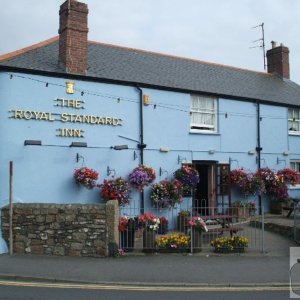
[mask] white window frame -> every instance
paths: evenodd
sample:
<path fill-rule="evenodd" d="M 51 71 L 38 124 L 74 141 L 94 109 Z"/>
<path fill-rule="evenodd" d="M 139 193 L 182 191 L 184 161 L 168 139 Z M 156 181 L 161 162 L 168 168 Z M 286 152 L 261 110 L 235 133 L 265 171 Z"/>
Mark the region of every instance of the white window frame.
<path fill-rule="evenodd" d="M 218 111 L 217 104 L 218 106 L 217 98 L 208 96 L 198 95 L 191 95 L 190 118 L 190 132 L 193 133 L 216 133 L 217 131 L 218 120 L 217 119 L 217 109 Z M 211 115 L 214 121 L 214 124 L 210 124 L 200 123 L 197 122 L 193 123 L 193 114 L 196 114 Z M 209 109 L 198 107 L 198 108 L 194 106 L 194 101 L 196 98 L 199 102 L 199 100 L 208 101 L 213 101 L 213 109 Z"/>
<path fill-rule="evenodd" d="M 300 135 L 300 113 L 300 109 L 292 108 L 288 108 L 288 130 L 289 134 L 294 135 Z M 298 123 L 298 128 L 299 130 L 292 130 L 290 127 L 290 121 L 293 125 L 293 123 Z M 295 114 L 296 110 L 298 113 L 298 119 L 295 118 Z M 292 118 L 289 118 L 290 112 L 292 112 Z"/>
<path fill-rule="evenodd" d="M 300 177 L 300 160 L 290 160 L 290 169 L 297 171 L 298 173 L 299 179 Z M 294 186 L 290 185 L 289 188 L 290 189 L 300 189 L 300 181 L 298 184 Z M 298 168 L 297 166 L 298 164 Z"/>

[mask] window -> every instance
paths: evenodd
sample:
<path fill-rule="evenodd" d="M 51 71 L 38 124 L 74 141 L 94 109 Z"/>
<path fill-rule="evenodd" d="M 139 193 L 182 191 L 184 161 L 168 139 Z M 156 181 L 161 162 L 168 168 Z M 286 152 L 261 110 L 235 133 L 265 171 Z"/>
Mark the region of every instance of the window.
<path fill-rule="evenodd" d="M 288 109 L 288 123 L 289 133 L 293 134 L 300 134 L 300 109 Z"/>
<path fill-rule="evenodd" d="M 205 96 L 200 96 L 193 95 L 191 98 L 191 121 L 190 126 L 191 132 L 217 132 L 217 102 L 216 98 Z"/>
<path fill-rule="evenodd" d="M 294 170 L 298 172 L 299 180 L 298 185 L 300 185 L 300 161 L 290 161 L 290 167 L 293 171 Z"/>

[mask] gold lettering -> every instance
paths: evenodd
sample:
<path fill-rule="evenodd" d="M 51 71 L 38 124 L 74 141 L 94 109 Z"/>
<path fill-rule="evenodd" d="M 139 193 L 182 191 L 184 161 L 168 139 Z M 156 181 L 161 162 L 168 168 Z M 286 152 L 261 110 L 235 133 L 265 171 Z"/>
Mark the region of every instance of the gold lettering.
<path fill-rule="evenodd" d="M 97 122 L 97 117 L 95 116 L 90 116 L 90 123 L 92 124 L 96 124 Z"/>
<path fill-rule="evenodd" d="M 51 121 L 55 121 L 55 120 L 52 115 L 52 113 L 48 113 L 48 120 Z"/>
<path fill-rule="evenodd" d="M 65 129 L 66 136 L 69 137 L 73 137 L 73 130 L 71 129 Z"/>
<path fill-rule="evenodd" d="M 14 110 L 14 118 L 18 118 L 22 119 L 23 117 L 23 111 L 21 110 Z"/>
<path fill-rule="evenodd" d="M 74 137 L 81 137 L 82 136 L 80 128 L 79 130 L 73 130 Z"/>
<path fill-rule="evenodd" d="M 47 113 L 43 112 L 42 112 L 40 116 L 40 120 L 46 120 L 47 121 L 48 120 L 48 116 Z"/>
<path fill-rule="evenodd" d="M 103 117 L 99 117 L 98 120 L 97 124 L 105 125 L 105 119 Z"/>
<path fill-rule="evenodd" d="M 75 108 L 79 109 L 80 107 L 81 109 L 81 101 L 79 100 L 75 100 Z"/>
<path fill-rule="evenodd" d="M 81 123 L 82 122 L 81 115 L 76 115 L 74 122 L 78 122 Z"/>
<path fill-rule="evenodd" d="M 122 126 L 122 122 L 123 120 L 119 118 L 118 120 L 118 124 L 116 124 Z"/>
<path fill-rule="evenodd" d="M 39 112 L 37 112 L 33 111 L 33 112 L 35 119 L 38 119 L 39 115 Z"/>
<path fill-rule="evenodd" d="M 61 121 L 64 122 L 68 122 L 69 120 L 69 115 L 65 113 L 62 113 L 61 116 Z"/>
<path fill-rule="evenodd" d="M 23 113 L 24 117 L 26 120 L 30 120 L 32 117 L 32 112 L 30 111 L 24 111 Z"/>
<path fill-rule="evenodd" d="M 74 118 L 75 119 L 77 115 L 75 114 L 69 114 L 70 118 L 70 122 L 74 122 Z"/>
<path fill-rule="evenodd" d="M 106 119 L 106 123 L 105 121 L 106 125 L 112 125 L 112 118 L 108 117 L 104 118 Z"/>
<path fill-rule="evenodd" d="M 83 116 L 83 118 L 82 122 L 84 123 L 88 123 L 89 125 L 90 121 L 90 116 Z"/>

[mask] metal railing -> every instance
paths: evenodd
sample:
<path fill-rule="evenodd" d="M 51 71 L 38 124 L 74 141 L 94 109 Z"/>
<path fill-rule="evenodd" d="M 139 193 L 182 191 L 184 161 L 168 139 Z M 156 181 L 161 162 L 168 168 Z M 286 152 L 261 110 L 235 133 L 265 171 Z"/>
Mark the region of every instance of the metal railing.
<path fill-rule="evenodd" d="M 141 218 L 140 212 L 139 208 L 132 207 L 120 208 L 120 218 L 124 222 L 119 226 L 120 232 L 120 241 L 119 246 L 126 251 L 139 251 L 152 252 L 164 250 L 174 250 L 188 252 L 210 252 L 214 250 L 210 243 L 220 237 L 245 237 L 248 241 L 247 252 L 264 252 L 264 224 L 263 213 L 261 216 L 257 215 L 258 209 L 254 210 L 247 207 L 228 206 L 216 207 L 193 207 L 186 205 L 178 205 L 169 209 L 153 208 L 145 209 L 144 214 L 151 219 L 159 219 L 159 224 L 157 229 L 154 223 L 158 220 L 144 223 L 145 219 Z M 193 226 L 192 220 L 197 221 L 198 216 L 205 222 L 206 228 L 201 230 Z M 186 243 L 180 244 L 180 239 Z"/>

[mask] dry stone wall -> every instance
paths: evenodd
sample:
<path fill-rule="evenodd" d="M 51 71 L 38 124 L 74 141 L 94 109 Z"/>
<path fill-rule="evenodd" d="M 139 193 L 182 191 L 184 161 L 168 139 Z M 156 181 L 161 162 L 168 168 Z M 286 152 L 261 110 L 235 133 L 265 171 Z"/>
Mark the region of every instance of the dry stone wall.
<path fill-rule="evenodd" d="M 112 243 L 118 244 L 118 232 L 117 227 L 119 218 L 117 201 L 110 201 L 106 204 L 95 204 L 91 205 L 85 204 L 69 204 L 65 205 L 55 204 L 15 204 L 13 212 L 13 249 L 15 254 L 32 254 L 49 255 L 72 256 L 91 256 L 95 257 L 108 255 L 108 245 Z M 2 211 L 2 231 L 3 237 L 9 246 L 9 209 L 5 207 Z"/>

